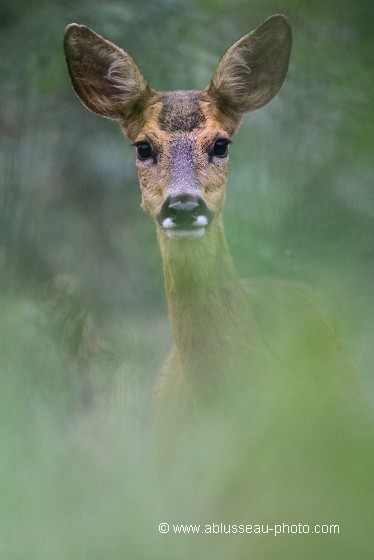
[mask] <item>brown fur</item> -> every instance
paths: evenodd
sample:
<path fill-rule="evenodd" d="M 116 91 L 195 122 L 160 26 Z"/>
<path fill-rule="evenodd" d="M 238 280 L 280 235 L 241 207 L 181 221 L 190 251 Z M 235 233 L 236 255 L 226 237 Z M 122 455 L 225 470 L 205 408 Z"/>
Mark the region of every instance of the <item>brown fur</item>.
<path fill-rule="evenodd" d="M 129 55 L 114 45 L 84 27 L 73 25 L 68 27 L 65 40 L 66 57 L 75 90 L 85 105 L 101 115 L 118 120 L 125 133 L 134 143 L 146 142 L 152 146 L 152 158 L 138 159 L 136 164 L 142 191 L 142 207 L 155 219 L 167 197 L 173 169 L 179 163 L 173 159 L 173 148 L 188 140 L 194 173 L 199 187 L 199 194 L 215 217 L 200 239 L 169 239 L 162 227 L 156 222 L 163 263 L 172 330 L 175 345 L 165 366 L 156 391 L 162 423 L 167 431 L 184 408 L 210 402 L 223 393 L 229 398 L 228 387 L 237 386 L 246 393 L 254 386 L 271 387 L 282 394 L 285 383 L 291 382 L 293 399 L 306 405 L 313 378 L 317 379 L 310 402 L 315 404 L 322 384 L 328 385 L 331 371 L 342 371 L 344 367 L 339 345 L 317 306 L 311 305 L 309 297 L 302 298 L 298 289 L 282 284 L 279 297 L 273 283 L 263 283 L 263 290 L 253 289 L 246 293 L 238 278 L 226 243 L 222 219 L 228 170 L 229 157 L 212 157 L 212 151 L 216 139 L 229 139 L 235 132 L 245 111 L 254 110 L 269 102 L 281 87 L 287 70 L 291 44 L 291 29 L 283 16 L 274 16 L 230 47 L 223 56 L 209 85 L 205 90 L 161 93 L 152 90 Z M 320 349 L 324 359 L 323 363 L 317 363 L 314 343 Z M 268 302 L 274 302 L 274 310 L 282 319 L 270 316 Z M 260 290 L 265 306 L 257 305 L 257 294 Z M 290 363 L 294 374 L 288 377 Z M 286 373 L 287 381 L 281 376 Z"/>
<path fill-rule="evenodd" d="M 285 23 L 283 16 L 272 16 L 256 29 L 236 42 L 226 51 L 219 64 L 216 72 L 208 88 L 208 93 L 217 98 L 218 104 L 230 107 L 240 113 L 257 109 L 269 102 L 279 91 L 287 72 L 292 42 L 291 28 Z"/>
<path fill-rule="evenodd" d="M 205 123 L 205 117 L 200 107 L 201 99 L 197 92 L 183 91 L 171 92 L 164 95 L 162 102 L 162 108 L 159 117 L 159 124 L 162 130 L 169 132 L 190 132 L 195 128 Z"/>

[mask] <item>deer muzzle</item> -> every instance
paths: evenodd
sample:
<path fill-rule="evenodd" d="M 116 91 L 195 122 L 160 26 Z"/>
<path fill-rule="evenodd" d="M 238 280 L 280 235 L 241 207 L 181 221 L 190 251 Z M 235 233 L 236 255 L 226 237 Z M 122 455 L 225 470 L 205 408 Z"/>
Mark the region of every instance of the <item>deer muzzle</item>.
<path fill-rule="evenodd" d="M 199 196 L 187 194 L 188 195 L 169 196 L 164 202 L 160 211 L 156 217 L 157 221 L 168 237 L 172 238 L 183 237 L 200 237 L 205 234 L 206 230 L 215 215 L 207 206 L 203 199 Z"/>

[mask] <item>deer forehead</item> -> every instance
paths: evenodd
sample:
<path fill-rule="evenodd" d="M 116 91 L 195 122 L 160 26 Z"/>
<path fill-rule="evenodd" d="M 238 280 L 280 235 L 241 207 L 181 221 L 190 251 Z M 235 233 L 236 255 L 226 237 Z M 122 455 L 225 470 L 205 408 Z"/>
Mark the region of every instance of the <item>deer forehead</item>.
<path fill-rule="evenodd" d="M 217 138 L 230 136 L 230 129 L 225 127 L 218 115 L 215 114 L 215 107 L 204 96 L 204 92 L 194 91 L 172 91 L 174 92 L 158 93 L 153 102 L 148 105 L 144 112 L 141 128 L 137 132 L 135 142 L 149 141 L 157 151 L 168 159 L 195 159 L 197 164 L 201 154 L 209 150 Z"/>
<path fill-rule="evenodd" d="M 203 127 L 206 123 L 206 118 L 202 108 L 203 102 L 197 91 L 176 91 L 165 93 L 162 98 L 161 107 L 158 117 L 158 123 L 162 131 L 171 132 L 190 132 L 196 128 Z"/>

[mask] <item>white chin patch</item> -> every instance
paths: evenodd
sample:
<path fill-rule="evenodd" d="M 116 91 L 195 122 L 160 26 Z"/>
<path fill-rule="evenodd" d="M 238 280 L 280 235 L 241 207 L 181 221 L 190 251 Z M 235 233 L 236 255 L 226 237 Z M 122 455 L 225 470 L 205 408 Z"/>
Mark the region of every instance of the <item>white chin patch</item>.
<path fill-rule="evenodd" d="M 195 220 L 192 225 L 193 227 L 190 229 L 181 229 L 177 227 L 174 222 L 171 218 L 165 218 L 162 223 L 162 227 L 164 228 L 166 234 L 169 238 L 196 237 L 200 237 L 204 235 L 208 224 L 208 220 L 206 216 L 200 215 Z"/>
<path fill-rule="evenodd" d="M 204 235 L 206 230 L 204 227 L 199 227 L 201 228 L 196 228 L 188 230 L 176 229 L 165 229 L 165 231 L 166 235 L 170 238 L 185 238 L 200 237 Z"/>

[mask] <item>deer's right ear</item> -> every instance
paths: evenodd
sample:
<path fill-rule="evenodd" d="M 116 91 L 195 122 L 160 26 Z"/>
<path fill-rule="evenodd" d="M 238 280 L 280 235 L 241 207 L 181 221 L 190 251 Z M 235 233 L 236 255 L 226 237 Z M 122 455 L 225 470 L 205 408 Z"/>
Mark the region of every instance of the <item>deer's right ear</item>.
<path fill-rule="evenodd" d="M 153 92 L 133 60 L 126 52 L 86 27 L 72 23 L 66 29 L 64 39 L 64 51 L 72 83 L 76 93 L 84 105 L 89 109 L 102 116 L 113 119 L 126 119 L 141 100 L 147 97 Z"/>

